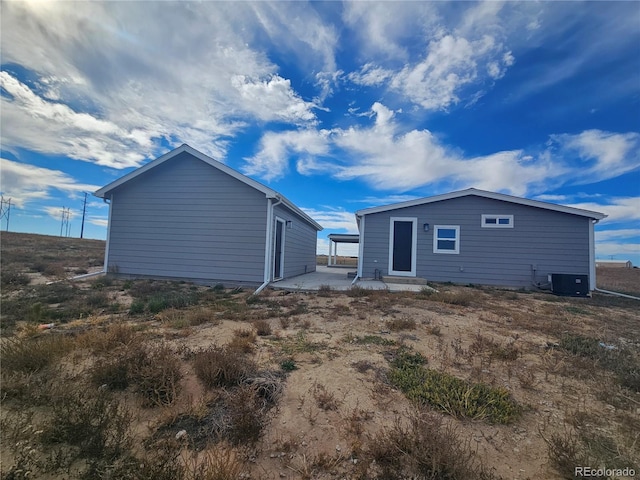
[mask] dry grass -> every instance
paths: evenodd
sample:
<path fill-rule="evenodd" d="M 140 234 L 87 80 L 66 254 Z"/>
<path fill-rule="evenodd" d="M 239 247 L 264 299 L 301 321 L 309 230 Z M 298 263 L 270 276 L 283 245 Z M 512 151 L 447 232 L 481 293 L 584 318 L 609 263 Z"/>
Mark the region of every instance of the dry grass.
<path fill-rule="evenodd" d="M 640 268 L 634 268 L 629 269 L 625 268 L 616 268 L 598 267 L 596 274 L 596 279 L 598 288 L 623 293 L 640 297 Z"/>

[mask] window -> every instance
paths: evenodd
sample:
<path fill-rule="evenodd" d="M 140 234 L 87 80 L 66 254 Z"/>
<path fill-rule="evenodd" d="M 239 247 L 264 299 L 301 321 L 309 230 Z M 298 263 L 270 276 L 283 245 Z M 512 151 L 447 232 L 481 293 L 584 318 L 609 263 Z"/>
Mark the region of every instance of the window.
<path fill-rule="evenodd" d="M 481 221 L 481 227 L 486 228 L 514 228 L 514 216 L 512 215 L 483 214 Z"/>
<path fill-rule="evenodd" d="M 434 228 L 434 253 L 459 254 L 459 242 L 460 244 L 459 236 L 460 226 L 442 225 L 436 225 Z"/>

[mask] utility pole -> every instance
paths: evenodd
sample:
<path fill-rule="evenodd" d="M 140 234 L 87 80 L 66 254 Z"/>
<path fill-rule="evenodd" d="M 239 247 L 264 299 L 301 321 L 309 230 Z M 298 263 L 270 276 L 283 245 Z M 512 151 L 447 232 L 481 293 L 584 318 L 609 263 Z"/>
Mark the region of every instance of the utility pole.
<path fill-rule="evenodd" d="M 0 219 L 4 218 L 6 216 L 7 221 L 6 230 L 7 232 L 9 229 L 10 212 L 11 208 L 11 197 L 9 200 L 5 200 L 4 197 L 0 197 Z"/>
<path fill-rule="evenodd" d="M 81 240 L 83 237 L 84 226 L 86 209 L 87 199 L 87 192 L 84 192 L 83 212 L 82 217 L 81 229 L 80 236 Z"/>
<path fill-rule="evenodd" d="M 70 208 L 64 207 L 62 208 L 61 227 L 60 236 L 62 237 L 65 232 L 65 236 L 69 236 L 69 230 Z"/>

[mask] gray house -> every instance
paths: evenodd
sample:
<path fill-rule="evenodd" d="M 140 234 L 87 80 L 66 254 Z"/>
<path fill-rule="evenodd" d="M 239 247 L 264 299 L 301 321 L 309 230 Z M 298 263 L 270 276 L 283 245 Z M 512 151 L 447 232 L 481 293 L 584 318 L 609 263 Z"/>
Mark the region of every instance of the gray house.
<path fill-rule="evenodd" d="M 438 282 L 466 283 L 526 288 L 549 283 L 551 275 L 556 274 L 587 276 L 589 290 L 595 290 L 595 269 L 594 224 L 606 216 L 600 213 L 470 188 L 466 190 L 384 206 L 365 209 L 355 212 L 360 234 L 358 278 L 369 278 L 381 275 L 419 277 Z"/>
<path fill-rule="evenodd" d="M 214 283 L 265 285 L 271 281 L 294 276 L 315 270 L 317 233 L 322 227 L 282 195 L 185 144 L 98 190 L 94 194 L 110 204 L 104 270 L 125 276 L 182 279 Z"/>

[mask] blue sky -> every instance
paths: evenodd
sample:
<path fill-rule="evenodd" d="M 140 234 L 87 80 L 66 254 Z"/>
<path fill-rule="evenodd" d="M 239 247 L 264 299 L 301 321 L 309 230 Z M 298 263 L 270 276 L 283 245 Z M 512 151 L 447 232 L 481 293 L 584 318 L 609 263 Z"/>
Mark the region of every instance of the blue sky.
<path fill-rule="evenodd" d="M 12 200 L 9 230 L 59 235 L 62 207 L 71 208 L 71 234 L 79 237 L 83 192 L 91 192 L 184 142 L 286 195 L 326 228 L 319 236 L 319 248 L 325 253 L 327 233 L 356 232 L 354 210 L 473 187 L 603 212 L 609 216 L 596 226 L 596 257 L 640 260 L 640 2 L 256 2 L 49 2 L 33 1 L 2 2 L 1 133 L 1 187 L 3 198 Z M 100 199 L 89 196 L 84 237 L 106 238 L 107 207 Z"/>

